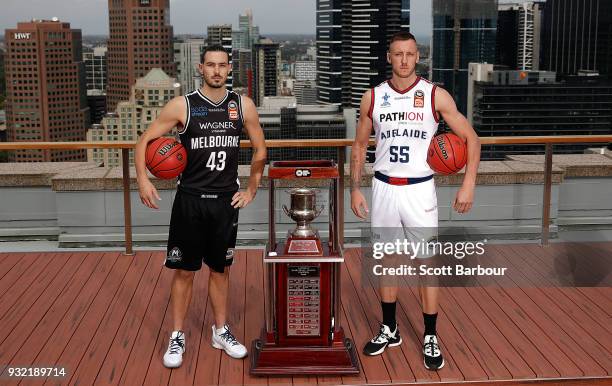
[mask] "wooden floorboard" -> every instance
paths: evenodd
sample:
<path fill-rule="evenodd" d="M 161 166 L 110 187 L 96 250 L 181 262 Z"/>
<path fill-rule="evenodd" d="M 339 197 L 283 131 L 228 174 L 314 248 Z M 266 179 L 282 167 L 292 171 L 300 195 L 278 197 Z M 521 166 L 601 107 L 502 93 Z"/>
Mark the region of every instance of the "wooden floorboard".
<path fill-rule="evenodd" d="M 487 262 L 494 266 L 505 265 L 513 270 L 512 281 L 502 283 L 475 281 L 483 286 L 441 288 L 438 322 L 438 334 L 447 365 L 435 373 L 424 369 L 421 353 L 423 322 L 419 288 L 404 285 L 399 289 L 397 317 L 404 343 L 372 358 L 363 354 L 363 346 L 378 330 L 381 315 L 379 291 L 369 277 L 362 274 L 363 264 L 360 249 L 347 249 L 341 271 L 342 323 L 346 334 L 355 344 L 362 372 L 355 376 L 308 376 L 258 377 L 249 375 L 249 360 L 235 360 L 211 346 L 211 329 L 214 319 L 208 296 L 208 270 L 204 269 L 196 274 L 191 303 L 185 325 L 187 347 L 182 368 L 170 370 L 163 367 L 162 360 L 172 326 L 170 295 L 173 271 L 162 267 L 165 251 L 137 252 L 135 256 L 125 256 L 116 252 L 0 253 L 0 364 L 62 366 L 69 372 L 66 379 L 21 379 L 24 385 L 65 385 L 115 384 L 132 385 L 303 385 L 432 384 L 483 385 L 499 381 L 514 385 L 529 385 L 538 380 L 545 384 L 600 385 L 612 384 L 612 287 L 561 287 L 552 285 L 555 275 L 569 273 L 583 280 L 587 274 L 594 274 L 596 280 L 609 280 L 596 269 L 612 256 L 612 243 L 553 243 L 548 247 L 525 244 L 488 245 Z M 235 335 L 250 349 L 252 340 L 260 337 L 264 323 L 262 249 L 238 249 L 230 276 L 228 319 Z M 586 258 L 593 266 L 576 268 Z"/>
<path fill-rule="evenodd" d="M 70 378 L 71 383 L 79 385 L 89 385 L 94 383 L 102 365 L 106 361 L 107 355 L 112 345 L 115 340 L 127 342 L 126 334 L 133 330 L 138 328 L 147 305 L 151 297 L 156 283 L 160 275 L 161 267 L 156 259 L 151 258 L 153 253 L 147 252 L 139 252 L 133 257 L 134 261 L 146 266 L 141 277 L 134 276 L 140 271 L 133 268 L 128 274 L 119 292 L 103 318 L 77 368 Z M 138 267 L 135 263 L 132 268 Z"/>

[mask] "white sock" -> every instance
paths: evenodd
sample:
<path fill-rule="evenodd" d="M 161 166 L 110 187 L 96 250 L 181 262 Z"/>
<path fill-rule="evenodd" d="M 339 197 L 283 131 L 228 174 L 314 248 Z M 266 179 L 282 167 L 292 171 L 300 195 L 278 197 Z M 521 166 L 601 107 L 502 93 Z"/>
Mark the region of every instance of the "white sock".
<path fill-rule="evenodd" d="M 215 328 L 216 334 L 219 335 L 225 332 L 225 327 L 221 327 L 223 328 Z"/>

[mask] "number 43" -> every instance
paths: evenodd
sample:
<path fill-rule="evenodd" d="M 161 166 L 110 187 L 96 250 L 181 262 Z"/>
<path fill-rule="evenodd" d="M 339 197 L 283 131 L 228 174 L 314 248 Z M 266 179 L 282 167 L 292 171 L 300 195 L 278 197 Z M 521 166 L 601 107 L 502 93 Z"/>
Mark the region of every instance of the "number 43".
<path fill-rule="evenodd" d="M 218 153 L 216 152 L 211 152 L 210 156 L 206 163 L 206 167 L 210 168 L 212 170 L 210 171 L 215 170 L 215 169 L 219 171 L 224 170 L 225 167 L 226 153 L 225 151 L 219 151 Z"/>

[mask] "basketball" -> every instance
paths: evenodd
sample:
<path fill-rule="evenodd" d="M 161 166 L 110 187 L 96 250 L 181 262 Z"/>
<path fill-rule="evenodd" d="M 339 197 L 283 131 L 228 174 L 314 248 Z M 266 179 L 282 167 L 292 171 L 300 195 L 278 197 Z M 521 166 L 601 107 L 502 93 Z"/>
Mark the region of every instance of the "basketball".
<path fill-rule="evenodd" d="M 146 166 L 151 173 L 158 178 L 165 179 L 170 179 L 175 178 L 182 173 L 186 166 L 187 162 L 187 154 L 185 149 L 181 143 L 172 138 L 161 137 L 152 141 L 147 145 L 146 156 Z"/>
<path fill-rule="evenodd" d="M 431 142 L 428 150 L 427 161 L 430 167 L 437 173 L 446 175 L 456 173 L 464 167 L 467 161 L 467 148 L 465 142 L 455 134 L 449 133 L 445 133 L 434 137 Z"/>

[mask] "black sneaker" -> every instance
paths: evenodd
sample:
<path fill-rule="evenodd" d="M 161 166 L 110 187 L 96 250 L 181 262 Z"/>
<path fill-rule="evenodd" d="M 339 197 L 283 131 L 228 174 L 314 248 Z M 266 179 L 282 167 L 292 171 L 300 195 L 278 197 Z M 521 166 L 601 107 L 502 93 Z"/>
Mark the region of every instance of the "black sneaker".
<path fill-rule="evenodd" d="M 423 351 L 424 359 L 424 363 L 425 367 L 429 370 L 436 370 L 441 369 L 444 365 L 444 360 L 440 349 L 438 344 L 436 335 L 426 335 L 424 339 Z"/>
<path fill-rule="evenodd" d="M 391 332 L 387 325 L 381 324 L 379 332 L 373 339 L 366 344 L 363 350 L 364 354 L 372 356 L 377 355 L 383 353 L 387 346 L 392 347 L 400 345 L 402 341 L 397 324 L 394 332 Z"/>

